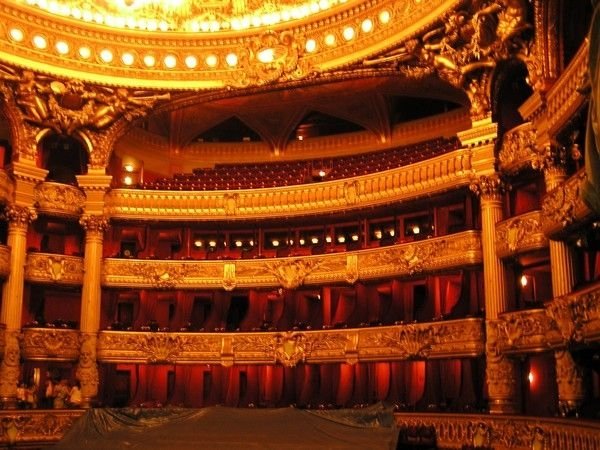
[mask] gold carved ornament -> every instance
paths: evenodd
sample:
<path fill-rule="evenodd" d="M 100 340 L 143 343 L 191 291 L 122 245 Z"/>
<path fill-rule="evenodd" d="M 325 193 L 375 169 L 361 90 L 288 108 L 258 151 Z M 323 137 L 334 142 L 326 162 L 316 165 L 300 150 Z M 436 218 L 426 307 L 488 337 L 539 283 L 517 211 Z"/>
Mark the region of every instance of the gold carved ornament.
<path fill-rule="evenodd" d="M 318 267 L 323 262 L 318 259 L 299 258 L 290 260 L 270 262 L 265 262 L 265 270 L 275 276 L 283 288 L 294 289 L 302 285 L 306 277 Z"/>
<path fill-rule="evenodd" d="M 86 232 L 95 233 L 103 233 L 108 229 L 109 225 L 109 220 L 105 216 L 99 215 L 89 215 L 87 214 L 82 216 L 79 220 L 80 225 L 83 227 Z"/>
<path fill-rule="evenodd" d="M 57 359 L 72 360 L 78 359 L 79 351 L 79 338 L 76 330 L 38 329 L 27 328 L 23 330 L 22 340 L 23 354 L 24 358 L 40 358 L 40 357 Z"/>
<path fill-rule="evenodd" d="M 531 162 L 536 151 L 536 139 L 537 133 L 530 123 L 526 123 L 508 132 L 503 136 L 501 148 L 498 157 L 501 169 L 506 172 L 511 173 L 515 173 L 524 166 Z"/>
<path fill-rule="evenodd" d="M 477 179 L 473 179 L 469 187 L 472 192 L 483 200 L 500 200 L 502 196 L 510 187 L 499 174 L 488 175 L 482 175 Z"/>
<path fill-rule="evenodd" d="M 26 228 L 29 224 L 37 219 L 37 213 L 34 208 L 25 207 L 14 205 L 10 205 L 5 208 L 3 216 L 9 223 L 22 228 Z"/>
<path fill-rule="evenodd" d="M 19 379 L 20 371 L 20 359 L 21 355 L 20 348 L 20 342 L 21 337 L 18 331 L 5 331 L 5 341 L 4 356 L 0 365 L 0 398 L 13 398 L 16 394 L 16 387 Z"/>
<path fill-rule="evenodd" d="M 275 338 L 275 355 L 276 361 L 286 367 L 295 367 L 300 362 L 304 362 L 306 356 L 305 351 L 305 346 L 306 338 L 303 333 L 285 332 L 287 333 L 277 334 Z"/>
<path fill-rule="evenodd" d="M 77 187 L 57 183 L 45 182 L 37 185 L 35 191 L 35 206 L 41 210 L 62 214 L 66 214 L 75 216 L 79 216 L 82 212 L 86 197 Z"/>
<path fill-rule="evenodd" d="M 80 348 L 79 359 L 75 374 L 81 385 L 82 398 L 87 399 L 91 399 L 97 396 L 99 381 L 98 367 L 96 361 L 97 341 L 97 335 L 94 333 L 80 333 Z"/>

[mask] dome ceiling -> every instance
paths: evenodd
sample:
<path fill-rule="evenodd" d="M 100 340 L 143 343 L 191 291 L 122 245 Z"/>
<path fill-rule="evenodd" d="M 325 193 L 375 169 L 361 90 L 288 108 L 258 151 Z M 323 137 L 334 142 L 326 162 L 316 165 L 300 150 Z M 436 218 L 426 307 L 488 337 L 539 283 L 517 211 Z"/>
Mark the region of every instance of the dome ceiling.
<path fill-rule="evenodd" d="M 211 2 L 196 0 L 8 0 L 0 3 L 0 62 L 59 77 L 106 85 L 161 90 L 196 90 L 256 86 L 309 78 L 356 63 L 392 47 L 429 27 L 445 13 L 461 2 L 450 0 L 270 0 L 264 3 L 253 0 L 215 0 Z"/>

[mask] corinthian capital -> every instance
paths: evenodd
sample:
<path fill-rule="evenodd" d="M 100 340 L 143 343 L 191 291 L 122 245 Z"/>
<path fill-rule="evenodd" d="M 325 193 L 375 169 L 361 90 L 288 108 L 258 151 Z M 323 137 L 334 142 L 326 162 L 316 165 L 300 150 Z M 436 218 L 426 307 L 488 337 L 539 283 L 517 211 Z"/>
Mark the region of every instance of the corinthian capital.
<path fill-rule="evenodd" d="M 14 224 L 22 227 L 26 227 L 32 222 L 37 219 L 37 212 L 33 208 L 14 205 L 10 205 L 5 208 L 4 216 L 8 221 Z"/>
<path fill-rule="evenodd" d="M 469 187 L 471 191 L 482 198 L 482 200 L 499 200 L 504 192 L 508 191 L 508 186 L 498 174 L 494 174 L 489 176 L 483 175 L 477 179 L 473 179 Z"/>
<path fill-rule="evenodd" d="M 79 222 L 82 226 L 87 232 L 96 232 L 101 233 L 105 231 L 109 226 L 109 220 L 105 216 L 99 215 L 85 215 L 80 218 Z"/>

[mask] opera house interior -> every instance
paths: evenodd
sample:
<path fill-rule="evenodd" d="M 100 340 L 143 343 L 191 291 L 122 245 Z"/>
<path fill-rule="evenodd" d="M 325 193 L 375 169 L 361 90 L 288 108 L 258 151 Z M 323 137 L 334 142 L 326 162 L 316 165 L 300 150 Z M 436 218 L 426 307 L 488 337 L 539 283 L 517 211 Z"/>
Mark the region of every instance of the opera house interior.
<path fill-rule="evenodd" d="M 591 0 L 168 0 L 2 0 L 0 6 L 0 447 L 123 448 L 125 439 L 143 448 L 319 448 L 600 449 L 600 105 L 600 16 Z"/>

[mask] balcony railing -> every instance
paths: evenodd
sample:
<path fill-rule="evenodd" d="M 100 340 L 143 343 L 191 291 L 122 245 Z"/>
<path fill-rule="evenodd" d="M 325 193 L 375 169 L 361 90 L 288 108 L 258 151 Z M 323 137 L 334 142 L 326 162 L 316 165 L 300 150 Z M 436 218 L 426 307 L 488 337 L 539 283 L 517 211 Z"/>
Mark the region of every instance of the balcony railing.
<path fill-rule="evenodd" d="M 513 256 L 530 251 L 544 248 L 548 246 L 548 240 L 542 230 L 542 222 L 541 211 L 532 211 L 532 212 L 511 218 L 498 223 L 496 226 L 496 250 L 499 257 L 504 258 Z"/>
<path fill-rule="evenodd" d="M 83 257 L 70 256 L 57 254 L 35 252 L 31 252 L 27 254 L 25 270 L 25 279 L 30 282 L 42 282 L 55 284 L 76 285 L 81 285 L 83 282 Z"/>
<path fill-rule="evenodd" d="M 34 448 L 53 444 L 61 440 L 64 435 L 85 412 L 85 410 L 34 410 L 12 411 L 0 411 L 0 421 L 4 432 L 0 434 L 0 444 L 5 448 L 21 447 Z M 14 430 L 14 442 L 9 441 L 9 429 Z"/>
<path fill-rule="evenodd" d="M 402 413 L 395 413 L 395 420 L 398 427 L 402 429 L 425 427 L 435 427 L 436 443 L 439 448 L 449 449 L 472 448 L 486 448 L 520 450 L 543 449 L 578 450 L 600 450 L 600 424 L 596 422 L 576 420 L 518 416 L 506 416 L 459 414 Z"/>
<path fill-rule="evenodd" d="M 23 328 L 22 332 L 21 351 L 22 357 L 27 360 L 62 361 L 76 361 L 79 356 L 79 333 L 77 330 L 52 328 Z"/>
<path fill-rule="evenodd" d="M 220 364 L 226 366 L 237 364 L 270 364 L 279 363 L 289 367 L 301 362 L 313 363 L 336 362 L 380 361 L 436 358 L 458 358 L 479 356 L 484 352 L 483 319 L 470 318 L 468 319 L 369 328 L 291 332 L 181 333 L 101 331 L 98 338 L 97 357 L 100 362 L 124 363 Z"/>
<path fill-rule="evenodd" d="M 450 235 L 386 247 L 342 253 L 280 258 L 228 260 L 188 260 L 178 261 L 105 258 L 103 268 L 103 285 L 109 287 L 200 288 L 211 288 L 222 287 L 228 290 L 245 287 L 282 287 L 292 289 L 304 284 L 318 284 L 347 282 L 352 283 L 358 280 L 375 279 L 382 277 L 404 276 L 478 264 L 482 262 L 480 233 L 476 231 L 467 231 Z"/>
<path fill-rule="evenodd" d="M 115 189 L 107 195 L 107 212 L 111 217 L 121 219 L 197 220 L 228 220 L 266 218 L 277 216 L 293 216 L 341 211 L 368 207 L 418 198 L 467 185 L 480 169 L 488 171 L 492 148 L 461 149 L 421 162 L 369 175 L 326 182 L 274 188 L 227 191 L 149 191 L 133 189 Z"/>

